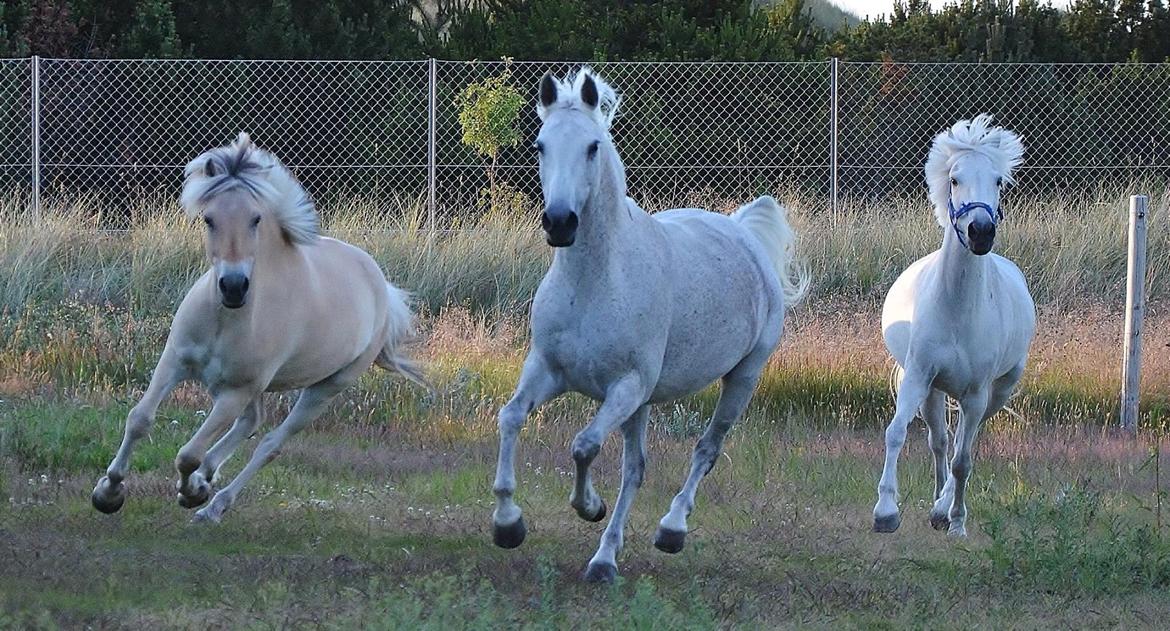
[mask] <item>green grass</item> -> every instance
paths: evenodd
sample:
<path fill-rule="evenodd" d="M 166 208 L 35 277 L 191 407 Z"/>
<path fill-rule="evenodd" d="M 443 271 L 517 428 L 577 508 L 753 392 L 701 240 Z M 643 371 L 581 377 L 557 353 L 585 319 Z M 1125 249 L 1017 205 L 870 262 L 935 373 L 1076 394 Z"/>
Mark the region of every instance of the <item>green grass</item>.
<path fill-rule="evenodd" d="M 925 523 L 934 483 L 921 426 L 917 423 L 900 462 L 904 526 L 892 536 L 869 532 L 891 403 L 887 369 L 874 327 L 841 327 L 876 318 L 873 306 L 901 267 L 933 246 L 939 233 L 924 205 L 912 201 L 888 210 L 859 206 L 836 218 L 816 214 L 804 200 L 791 200 L 816 283 L 809 307 L 796 313 L 784 346 L 766 370 L 748 414 L 731 434 L 718 464 L 700 487 L 686 550 L 672 557 L 655 551 L 649 539 L 686 473 L 693 444 L 716 404 L 716 387 L 653 411 L 646 481 L 635 502 L 619 567 L 623 578 L 613 588 L 584 585 L 577 578 L 596 546 L 603 525 L 581 522 L 567 506 L 573 468 L 567 446 L 595 407 L 581 396 L 562 397 L 533 414 L 521 435 L 518 496 L 531 532 L 523 547 L 508 552 L 490 545 L 497 411 L 514 388 L 526 343 L 524 313 L 549 256 L 532 225 L 509 213 L 490 214 L 457 232 L 423 236 L 410 209 L 389 219 L 358 202 L 327 214 L 329 230 L 371 250 L 393 279 L 416 293 L 424 314 L 422 356 L 440 390 L 435 397 L 377 371 L 365 377 L 255 478 L 220 526 L 195 528 L 174 501 L 173 457 L 198 424 L 208 395 L 191 387 L 176 391 L 135 453 L 127 505 L 115 516 L 100 515 L 89 506 L 89 493 L 120 442 L 125 415 L 145 386 L 166 335 L 171 311 L 202 264 L 198 231 L 162 199 L 126 233 L 98 234 L 85 206 L 62 210 L 43 223 L 28 222 L 14 207 L 0 212 L 0 467 L 0 628 L 759 628 L 1047 627 L 1156 626 L 1170 615 L 1170 535 L 1163 512 L 1170 394 L 1155 343 L 1143 393 L 1142 432 L 1137 439 L 1114 435 L 1116 393 L 1108 329 L 1065 325 L 1091 308 L 1113 309 L 1121 293 L 1123 215 L 1120 196 L 1099 207 L 1014 200 L 1000 250 L 1021 262 L 1041 303 L 1042 336 L 1013 411 L 993 418 L 981 439 L 969 496 L 971 539 L 953 543 Z M 1150 295 L 1163 301 L 1169 264 L 1162 200 L 1155 199 L 1150 231 Z M 596 485 L 612 507 L 619 480 L 620 440 L 611 437 L 594 466 Z M 288 413 L 291 396 L 270 396 L 266 428 Z M 257 438 L 225 465 L 229 477 L 241 469 Z"/>

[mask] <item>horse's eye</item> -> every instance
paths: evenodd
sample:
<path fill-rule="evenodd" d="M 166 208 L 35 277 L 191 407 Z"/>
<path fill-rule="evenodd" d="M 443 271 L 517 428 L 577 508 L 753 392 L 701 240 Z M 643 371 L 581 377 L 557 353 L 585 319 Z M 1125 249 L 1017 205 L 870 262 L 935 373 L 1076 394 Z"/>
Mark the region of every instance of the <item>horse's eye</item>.
<path fill-rule="evenodd" d="M 593 159 L 596 155 L 599 148 L 599 141 L 595 141 L 591 143 L 588 149 L 588 158 Z"/>
<path fill-rule="evenodd" d="M 532 147 L 537 153 L 541 153 L 542 154 L 544 150 L 544 144 L 538 141 L 532 145 Z"/>
<path fill-rule="evenodd" d="M 204 222 L 208 228 L 209 229 L 214 229 L 214 224 L 213 220 L 209 217 L 204 216 L 206 217 L 203 217 Z"/>
<path fill-rule="evenodd" d="M 1003 180 L 1002 177 L 998 177 L 1000 178 L 997 178 L 997 187 L 1002 188 L 1003 184 Z"/>
<path fill-rule="evenodd" d="M 251 222 L 251 226 L 254 228 L 258 226 L 261 220 L 261 216 L 255 216 Z"/>
<path fill-rule="evenodd" d="M 951 185 L 954 186 L 958 186 L 958 182 L 957 178 L 952 177 L 950 180 Z"/>

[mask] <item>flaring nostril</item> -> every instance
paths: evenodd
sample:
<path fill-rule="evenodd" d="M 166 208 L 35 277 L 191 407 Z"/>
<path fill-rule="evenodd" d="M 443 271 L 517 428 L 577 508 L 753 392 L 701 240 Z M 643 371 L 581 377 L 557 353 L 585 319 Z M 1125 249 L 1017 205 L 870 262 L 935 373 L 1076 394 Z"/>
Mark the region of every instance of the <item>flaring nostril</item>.
<path fill-rule="evenodd" d="M 243 277 L 240 288 L 241 294 L 247 291 L 249 287 L 249 280 L 247 277 Z"/>
<path fill-rule="evenodd" d="M 578 215 L 574 212 L 570 212 L 566 223 L 569 230 L 575 230 L 578 226 Z"/>
<path fill-rule="evenodd" d="M 541 218 L 541 224 L 543 229 L 547 231 L 551 228 L 552 223 L 550 218 L 547 213 L 542 213 Z"/>
<path fill-rule="evenodd" d="M 227 286 L 225 282 L 225 279 L 221 277 L 218 282 L 219 289 L 223 292 L 227 292 Z"/>

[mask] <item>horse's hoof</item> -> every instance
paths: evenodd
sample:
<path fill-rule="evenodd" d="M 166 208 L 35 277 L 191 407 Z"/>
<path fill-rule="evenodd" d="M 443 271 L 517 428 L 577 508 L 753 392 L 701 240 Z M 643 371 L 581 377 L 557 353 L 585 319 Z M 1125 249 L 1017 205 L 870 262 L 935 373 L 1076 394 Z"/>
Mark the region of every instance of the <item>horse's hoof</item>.
<path fill-rule="evenodd" d="M 111 485 L 108 477 L 103 477 L 95 487 L 91 497 L 92 503 L 95 509 L 105 514 L 112 514 L 120 510 L 124 503 L 127 495 L 127 491 L 124 483 L 120 482 L 115 485 Z"/>
<path fill-rule="evenodd" d="M 685 545 L 686 532 L 666 529 L 660 526 L 657 530 L 653 545 L 662 552 L 673 554 L 680 552 Z"/>
<path fill-rule="evenodd" d="M 493 524 L 493 541 L 496 546 L 506 549 L 513 549 L 519 546 L 524 542 L 527 532 L 522 516 L 516 522 L 507 525 Z"/>
<path fill-rule="evenodd" d="M 615 565 L 604 563 L 595 563 L 591 562 L 587 568 L 583 575 L 583 580 L 590 583 L 613 584 L 617 575 L 617 569 Z"/>
<path fill-rule="evenodd" d="M 603 499 L 601 502 L 601 506 L 597 514 L 592 517 L 588 517 L 582 516 L 586 521 L 593 522 L 600 522 L 606 517 L 607 513 L 607 506 Z"/>
<path fill-rule="evenodd" d="M 965 528 L 962 524 L 952 524 L 948 531 L 947 536 L 952 539 L 965 539 L 967 536 L 967 532 Z"/>
<path fill-rule="evenodd" d="M 180 493 L 177 495 L 177 499 L 180 506 L 187 509 L 195 509 L 207 503 L 210 498 L 210 491 L 205 491 L 197 495 L 191 496 L 184 495 Z"/>
<path fill-rule="evenodd" d="M 894 513 L 887 516 L 874 516 L 873 531 L 881 533 L 890 533 L 894 532 L 899 528 L 901 521 L 900 513 Z"/>
<path fill-rule="evenodd" d="M 932 511 L 930 514 L 929 521 L 933 529 L 938 530 L 943 530 L 948 528 L 949 524 L 949 516 L 945 513 L 936 513 Z"/>
<path fill-rule="evenodd" d="M 192 524 L 203 525 L 212 525 L 220 523 L 222 516 L 211 513 L 207 507 L 196 512 L 191 521 Z"/>

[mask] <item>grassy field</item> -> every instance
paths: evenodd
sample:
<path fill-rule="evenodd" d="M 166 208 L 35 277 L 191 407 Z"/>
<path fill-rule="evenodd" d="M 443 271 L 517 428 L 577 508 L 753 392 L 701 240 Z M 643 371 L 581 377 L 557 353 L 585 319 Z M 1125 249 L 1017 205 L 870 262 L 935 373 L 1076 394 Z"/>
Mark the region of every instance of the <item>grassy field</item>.
<path fill-rule="evenodd" d="M 817 286 L 807 305 L 793 312 L 785 341 L 769 367 L 747 417 L 729 436 L 725 455 L 701 487 L 687 548 L 673 557 L 654 550 L 649 539 L 687 470 L 691 448 L 715 402 L 714 388 L 653 412 L 647 478 L 633 509 L 617 585 L 601 588 L 578 581 L 603 526 L 580 521 L 568 506 L 572 464 L 567 445 L 594 407 L 580 396 L 565 397 L 534 415 L 521 435 L 518 496 L 531 532 L 523 547 L 509 552 L 492 547 L 490 529 L 496 412 L 513 387 L 526 344 L 523 311 L 548 259 L 535 233 L 503 229 L 514 218 L 489 216 L 465 231 L 425 238 L 371 220 L 368 208 L 341 209 L 329 218 L 331 231 L 368 246 L 396 282 L 417 292 L 425 319 L 418 349 L 440 387 L 434 398 L 381 372 L 371 373 L 260 474 L 219 527 L 195 527 L 174 499 L 172 460 L 209 403 L 198 387 L 179 388 L 134 457 L 128 504 L 115 516 L 100 515 L 89 506 L 89 493 L 118 444 L 124 418 L 154 366 L 174 303 L 200 266 L 199 233 L 170 214 L 142 219 L 130 233 L 100 234 L 87 230 L 84 208 L 37 225 L 11 215 L 0 233 L 0 590 L 0 628 L 503 628 L 922 627 L 943 624 L 997 628 L 1157 626 L 1170 616 L 1170 506 L 1165 506 L 1170 447 L 1170 314 L 1165 313 L 1168 229 L 1160 212 L 1151 219 L 1151 295 L 1143 388 L 1143 430 L 1136 439 L 1115 434 L 1123 221 L 1121 206 L 1010 209 L 1000 251 L 1022 262 L 1041 304 L 1040 331 L 1021 393 L 982 437 L 972 482 L 968 541 L 952 542 L 926 524 L 932 483 L 923 430 L 918 423 L 901 460 L 904 526 L 892 536 L 869 532 L 883 448 L 882 429 L 892 411 L 886 359 L 876 322 L 881 293 L 900 269 L 938 237 L 925 210 L 818 219 L 812 207 L 795 207 Z M 597 488 L 612 504 L 621 442 L 611 438 L 595 465 Z M 266 403 L 269 422 L 286 412 L 291 399 L 273 394 Z M 234 474 L 245 460 L 239 454 L 226 467 Z"/>

